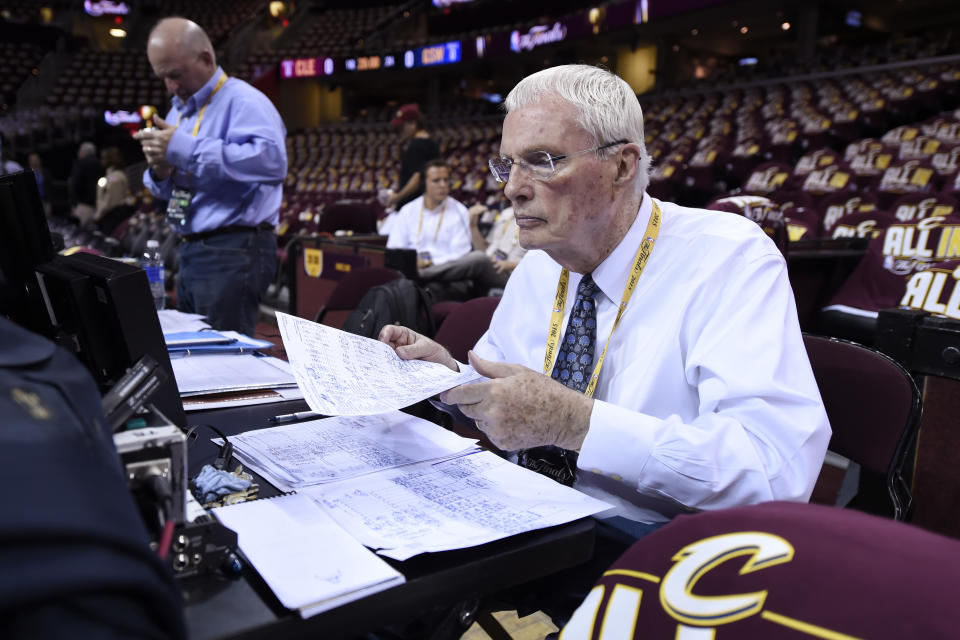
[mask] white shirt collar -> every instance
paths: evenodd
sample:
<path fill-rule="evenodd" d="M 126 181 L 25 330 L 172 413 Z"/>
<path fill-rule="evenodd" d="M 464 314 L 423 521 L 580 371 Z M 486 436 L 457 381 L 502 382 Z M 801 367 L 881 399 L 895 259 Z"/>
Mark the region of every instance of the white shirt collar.
<path fill-rule="evenodd" d="M 650 197 L 644 192 L 638 214 L 629 229 L 620 242 L 603 262 L 594 269 L 592 276 L 594 281 L 605 296 L 615 304 L 619 304 L 637 251 L 643 239 L 643 235 L 652 213 L 652 202 Z"/>
<path fill-rule="evenodd" d="M 425 212 L 435 213 L 439 213 L 445 209 L 445 205 L 449 196 L 445 197 L 435 208 L 430 208 L 426 206 L 425 196 L 420 196 L 421 204 Z"/>

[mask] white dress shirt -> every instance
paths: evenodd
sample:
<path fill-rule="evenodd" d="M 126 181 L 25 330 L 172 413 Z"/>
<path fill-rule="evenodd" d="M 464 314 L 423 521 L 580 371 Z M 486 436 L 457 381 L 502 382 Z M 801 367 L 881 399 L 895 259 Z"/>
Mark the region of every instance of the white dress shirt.
<path fill-rule="evenodd" d="M 686 509 L 714 509 L 778 499 L 807 501 L 818 476 L 831 432 L 800 333 L 794 299 L 783 256 L 758 225 L 736 214 L 687 208 L 661 201 L 662 228 L 644 271 L 610 344 L 598 383 L 589 429 L 580 451 L 576 488 L 617 506 L 603 516 L 619 515 L 642 522 L 662 522 Z M 475 348 L 486 359 L 520 364 L 542 372 L 547 332 L 561 267 L 542 251 L 530 251 L 511 277 L 488 330 Z M 645 195 L 638 215 L 622 242 L 591 274 L 598 287 L 597 358 L 611 331 L 624 286 L 652 210 L 651 199 Z M 571 272 L 564 318 L 564 330 L 581 276 Z"/>
<path fill-rule="evenodd" d="M 440 265 L 460 257 L 470 252 L 472 247 L 468 210 L 463 204 L 451 197 L 447 197 L 436 209 L 427 209 L 424 203 L 424 197 L 420 196 L 403 206 L 399 211 L 390 229 L 386 247 L 416 249 L 419 253 L 428 252 L 433 265 Z"/>
<path fill-rule="evenodd" d="M 515 220 L 513 207 L 509 207 L 498 213 L 492 226 L 486 237 L 488 244 L 486 255 L 493 257 L 499 253 L 507 260 L 520 261 L 526 252 L 519 244 L 519 228 Z"/>

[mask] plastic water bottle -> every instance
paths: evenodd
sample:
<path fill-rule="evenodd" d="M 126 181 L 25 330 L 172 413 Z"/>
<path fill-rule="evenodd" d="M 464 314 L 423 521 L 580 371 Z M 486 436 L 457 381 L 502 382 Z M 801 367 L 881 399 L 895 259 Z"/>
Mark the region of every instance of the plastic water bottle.
<path fill-rule="evenodd" d="M 154 302 L 155 307 L 158 311 L 165 308 L 165 302 L 164 269 L 163 260 L 159 250 L 159 242 L 155 239 L 151 239 L 147 241 L 145 253 L 143 255 L 140 262 L 142 267 L 146 272 Z"/>

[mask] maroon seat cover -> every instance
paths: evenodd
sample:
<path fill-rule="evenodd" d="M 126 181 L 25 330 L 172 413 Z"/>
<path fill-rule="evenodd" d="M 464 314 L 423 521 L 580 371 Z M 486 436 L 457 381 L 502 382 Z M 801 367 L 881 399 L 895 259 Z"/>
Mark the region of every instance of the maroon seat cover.
<path fill-rule="evenodd" d="M 875 640 L 954 638 L 960 625 L 960 608 L 956 604 L 956 585 L 960 575 L 960 542 L 913 526 L 839 508 L 799 503 L 773 502 L 679 517 L 663 528 L 639 540 L 606 571 L 562 632 L 564 640 L 676 638 L 736 638 L 740 640 L 768 640 L 772 638 L 869 638 Z"/>

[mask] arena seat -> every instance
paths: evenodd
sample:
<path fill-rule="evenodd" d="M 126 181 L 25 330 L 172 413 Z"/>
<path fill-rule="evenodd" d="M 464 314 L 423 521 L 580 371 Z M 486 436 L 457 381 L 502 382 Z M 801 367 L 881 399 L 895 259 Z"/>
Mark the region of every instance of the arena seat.
<path fill-rule="evenodd" d="M 877 211 L 876 197 L 869 193 L 863 193 L 842 191 L 826 196 L 819 205 L 822 221 L 821 236 L 828 238 L 834 237 L 834 228 L 847 216 L 856 213 Z"/>
<path fill-rule="evenodd" d="M 893 202 L 902 195 L 909 193 L 927 193 L 939 190 L 939 181 L 933 168 L 928 160 L 895 160 L 879 175 L 874 178 L 871 188 L 876 194 L 880 208 L 889 209 Z"/>
<path fill-rule="evenodd" d="M 377 228 L 378 208 L 372 203 L 360 201 L 341 201 L 326 206 L 322 212 L 316 227 L 316 231 L 333 233 L 342 230 L 365 234 L 376 233 Z"/>
<path fill-rule="evenodd" d="M 768 640 L 772 638 L 812 638 L 894 640 L 905 638 L 951 638 L 960 624 L 960 611 L 954 604 L 953 586 L 960 578 L 960 542 L 916 527 L 845 509 L 791 502 L 771 502 L 681 516 L 635 543 L 605 571 L 561 633 L 564 640 L 586 640 L 592 638 L 736 638 L 744 640 Z"/>
<path fill-rule="evenodd" d="M 828 449 L 859 465 L 860 474 L 858 494 L 853 496 L 849 506 L 904 521 L 910 513 L 912 500 L 906 468 L 916 437 L 921 415 L 921 398 L 919 389 L 913 378 L 902 365 L 883 353 L 855 343 L 828 337 L 804 334 L 804 342 L 833 432 Z M 846 503 L 846 497 L 841 495 L 839 501 Z"/>
<path fill-rule="evenodd" d="M 861 260 L 820 315 L 821 332 L 840 337 L 852 339 L 871 346 L 875 338 L 876 320 L 878 310 L 898 307 L 904 294 L 907 282 L 914 273 L 928 269 L 932 265 L 945 259 L 954 251 L 952 232 L 960 223 L 960 213 L 951 213 L 930 221 L 922 219 L 899 220 L 888 214 L 882 215 L 879 211 L 862 214 L 853 214 L 843 219 L 842 226 L 851 225 L 855 216 L 870 216 L 867 222 L 875 217 L 887 227 L 871 239 Z"/>
<path fill-rule="evenodd" d="M 467 352 L 472 349 L 475 344 L 488 328 L 494 312 L 500 301 L 500 297 L 483 297 L 472 299 L 459 304 L 448 313 L 440 325 L 434 339 L 448 350 L 454 358 L 461 362 L 467 362 Z"/>
<path fill-rule="evenodd" d="M 707 205 L 707 209 L 722 211 L 742 215 L 758 224 L 773 241 L 784 256 L 788 256 L 788 239 L 785 221 L 782 212 L 778 203 L 767 197 L 755 195 L 739 195 L 716 198 Z"/>
<path fill-rule="evenodd" d="M 349 313 L 355 309 L 363 297 L 371 288 L 403 277 L 400 272 L 382 267 L 362 267 L 350 271 L 343 276 L 323 305 L 317 312 L 313 321 L 337 328 L 342 327 Z"/>

